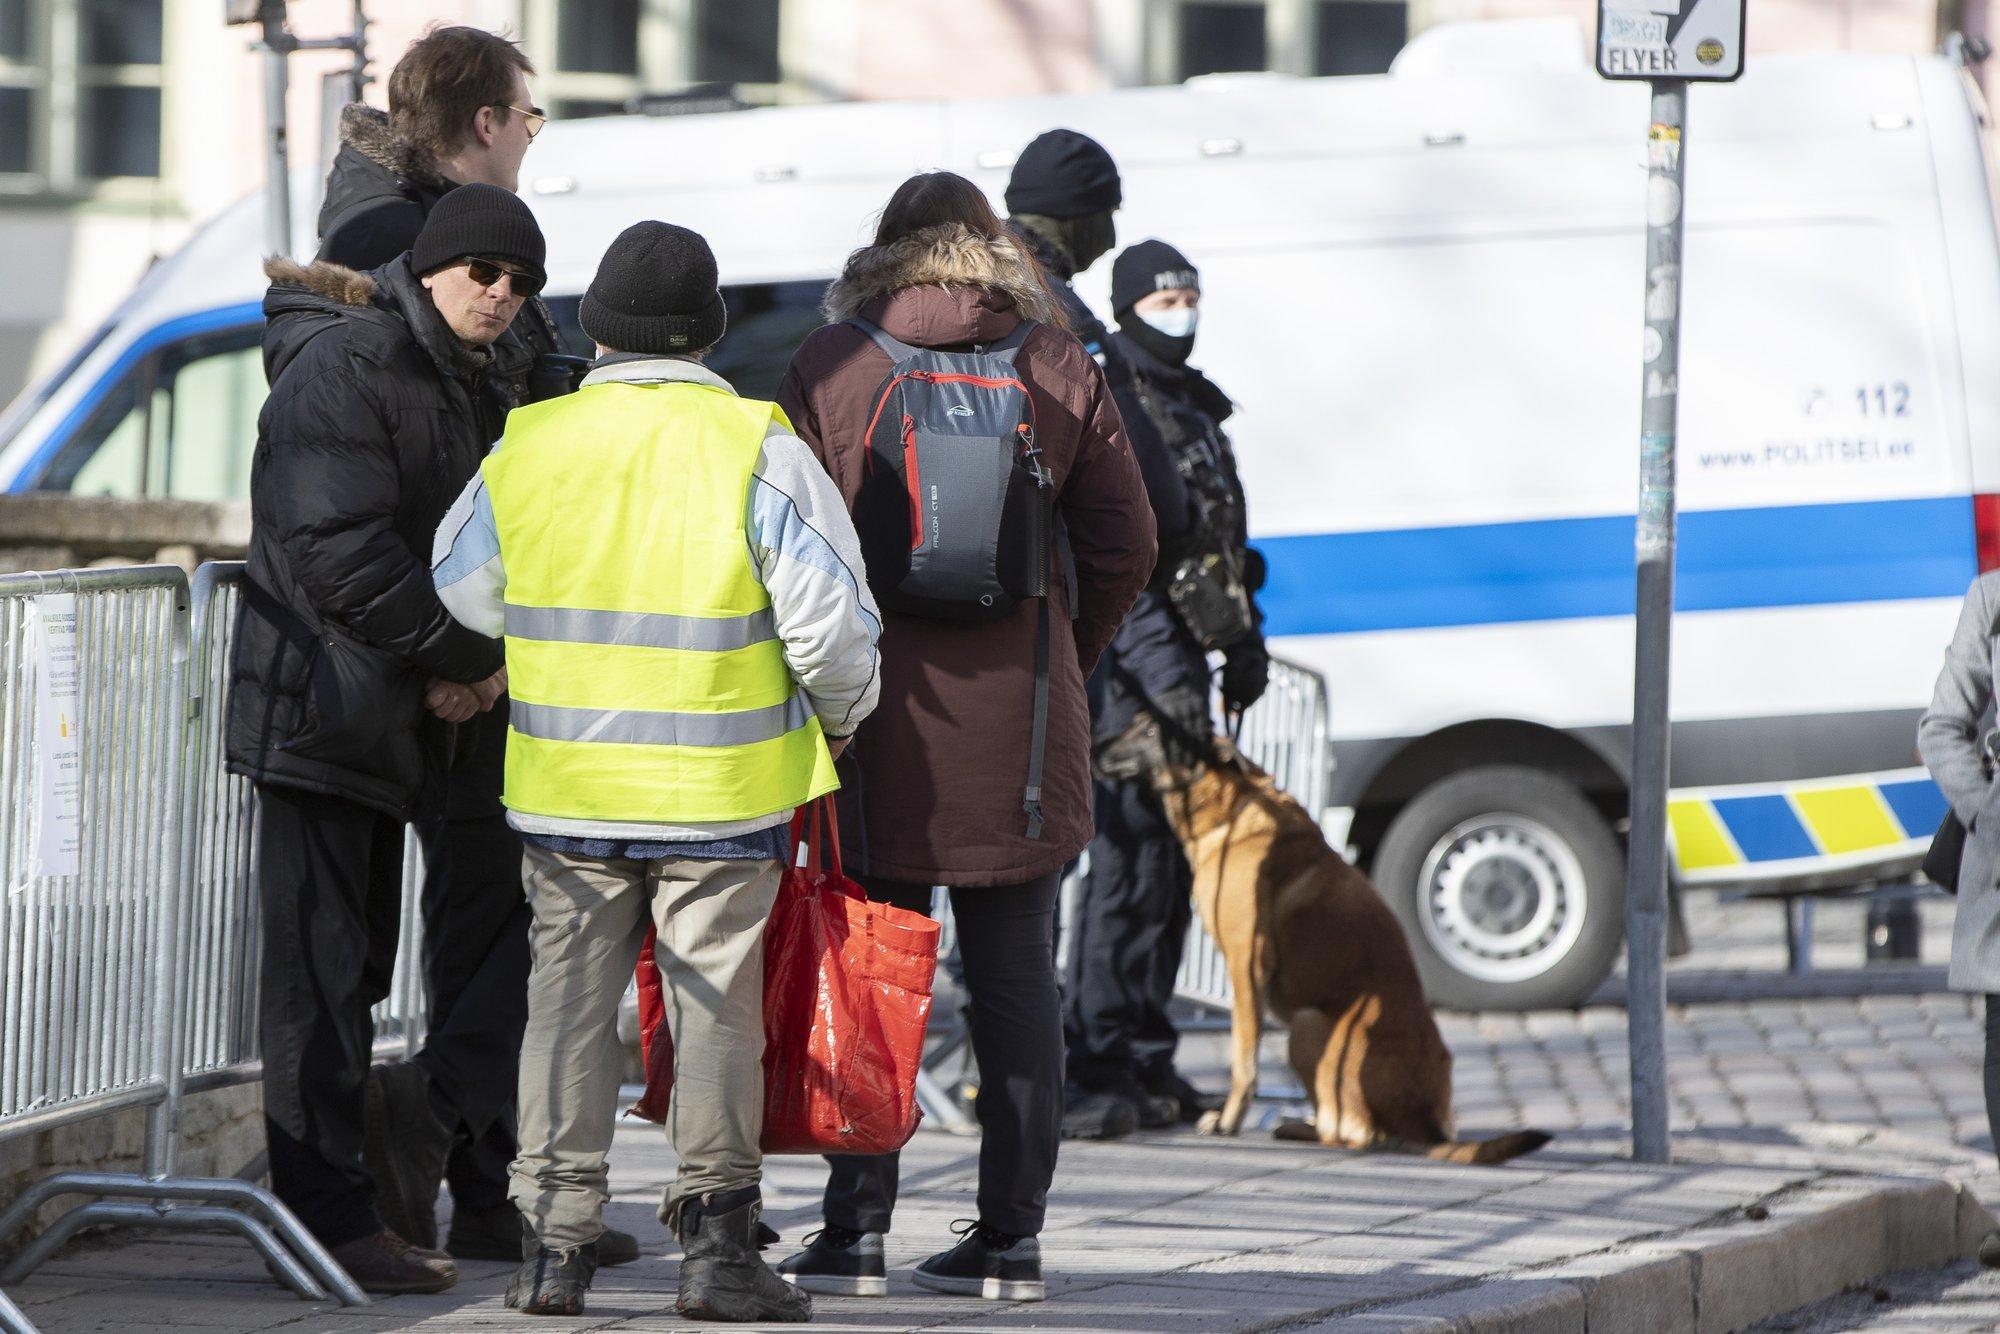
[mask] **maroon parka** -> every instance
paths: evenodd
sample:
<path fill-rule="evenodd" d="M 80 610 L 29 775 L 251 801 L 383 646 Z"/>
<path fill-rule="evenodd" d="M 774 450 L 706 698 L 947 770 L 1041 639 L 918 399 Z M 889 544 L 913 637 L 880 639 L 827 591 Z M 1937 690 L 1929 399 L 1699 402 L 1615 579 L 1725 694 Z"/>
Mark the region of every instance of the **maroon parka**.
<path fill-rule="evenodd" d="M 1040 839 L 1028 839 L 1022 796 L 1029 765 L 1038 609 L 1030 601 L 997 622 L 969 625 L 883 612 L 881 700 L 840 763 L 843 838 L 849 871 L 920 884 L 987 886 L 1018 884 L 1058 870 L 1079 854 L 1091 836 L 1090 731 L 1084 681 L 1152 571 L 1155 555 L 1154 523 L 1142 480 L 1101 369 L 1072 335 L 1049 323 L 1053 304 L 1031 264 L 1007 237 L 989 241 L 957 226 L 923 230 L 889 246 L 858 251 L 826 298 L 829 325 L 810 336 L 794 357 L 777 398 L 801 438 L 814 450 L 852 507 L 862 478 L 868 420 L 892 363 L 864 332 L 837 322 L 858 313 L 901 341 L 921 347 L 962 348 L 1003 339 L 1026 315 L 1046 323 L 1031 332 L 1015 362 L 1033 397 L 1038 442 L 1056 481 L 1056 504 L 1071 539 L 1078 585 L 1074 618 L 1060 580 L 1053 580 L 1050 691 Z"/>

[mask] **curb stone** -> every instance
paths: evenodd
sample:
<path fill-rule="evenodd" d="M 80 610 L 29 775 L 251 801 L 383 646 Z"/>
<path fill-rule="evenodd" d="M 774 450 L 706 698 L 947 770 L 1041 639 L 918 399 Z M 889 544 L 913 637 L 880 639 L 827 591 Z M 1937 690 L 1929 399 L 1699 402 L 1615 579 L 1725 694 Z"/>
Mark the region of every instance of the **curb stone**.
<path fill-rule="evenodd" d="M 1995 1226 L 1993 1216 L 1965 1185 L 1943 1181 L 1844 1177 L 1818 1182 L 1771 1199 L 1766 1220 L 1743 1219 L 1635 1244 L 1507 1278 L 1485 1280 L 1459 1290 L 1377 1307 L 1310 1326 L 1309 1330 L 1451 1331 L 1456 1334 L 1722 1334 L 1821 1301 L 1898 1270 L 1941 1266 L 1975 1252 L 1979 1239 Z"/>

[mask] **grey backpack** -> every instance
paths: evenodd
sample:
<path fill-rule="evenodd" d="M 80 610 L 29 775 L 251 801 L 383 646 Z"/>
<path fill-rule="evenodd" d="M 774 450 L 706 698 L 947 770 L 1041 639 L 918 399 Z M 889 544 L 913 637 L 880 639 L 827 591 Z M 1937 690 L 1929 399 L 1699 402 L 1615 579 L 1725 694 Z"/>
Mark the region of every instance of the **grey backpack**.
<path fill-rule="evenodd" d="M 963 352 L 917 347 L 897 340 L 866 319 L 849 319 L 887 353 L 893 366 L 872 404 L 863 474 L 853 511 L 871 588 L 882 608 L 909 615 L 972 623 L 998 621 L 1026 599 L 1040 599 L 1030 771 L 1024 806 L 1032 839 L 1041 831 L 1040 789 L 1046 728 L 1049 640 L 1048 605 L 1051 548 L 1058 547 L 1068 576 L 1068 549 L 1056 527 L 1054 481 L 1036 442 L 1033 399 L 1015 367 L 1015 356 L 1035 325 L 1024 320 L 1004 339 Z"/>

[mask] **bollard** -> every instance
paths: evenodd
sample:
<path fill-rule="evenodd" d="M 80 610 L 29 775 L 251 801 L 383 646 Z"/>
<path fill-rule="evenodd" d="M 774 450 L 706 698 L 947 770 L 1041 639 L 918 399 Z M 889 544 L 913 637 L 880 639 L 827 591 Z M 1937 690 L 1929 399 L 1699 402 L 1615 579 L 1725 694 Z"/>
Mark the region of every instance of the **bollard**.
<path fill-rule="evenodd" d="M 1920 959 L 1922 930 L 1920 913 L 1914 896 L 1906 890 L 1876 891 L 1870 895 L 1864 935 L 1865 959 L 1869 965 L 1910 963 Z"/>

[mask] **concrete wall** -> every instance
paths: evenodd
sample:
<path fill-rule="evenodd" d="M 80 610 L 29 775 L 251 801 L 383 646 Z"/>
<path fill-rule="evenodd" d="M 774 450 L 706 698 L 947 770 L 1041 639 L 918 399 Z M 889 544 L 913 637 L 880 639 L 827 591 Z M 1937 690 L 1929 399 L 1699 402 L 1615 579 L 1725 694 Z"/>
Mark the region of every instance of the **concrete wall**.
<path fill-rule="evenodd" d="M 0 573 L 86 567 L 94 565 L 177 564 L 190 570 L 202 560 L 243 558 L 251 529 L 248 502 L 202 502 L 74 497 L 61 493 L 29 493 L 20 495 L 0 495 Z"/>
<path fill-rule="evenodd" d="M 34 1183 L 63 1170 L 134 1172 L 142 1168 L 148 1109 L 135 1108 L 95 1117 L 53 1130 L 0 1140 L 0 1201 L 10 1201 Z M 261 1086 L 255 1082 L 187 1096 L 182 1106 L 178 1176 L 233 1177 L 255 1172 L 261 1179 L 265 1149 Z M 0 1241 L 0 1253 L 18 1249 L 74 1203 L 77 1197 L 60 1197 L 47 1203 L 22 1233 Z"/>

